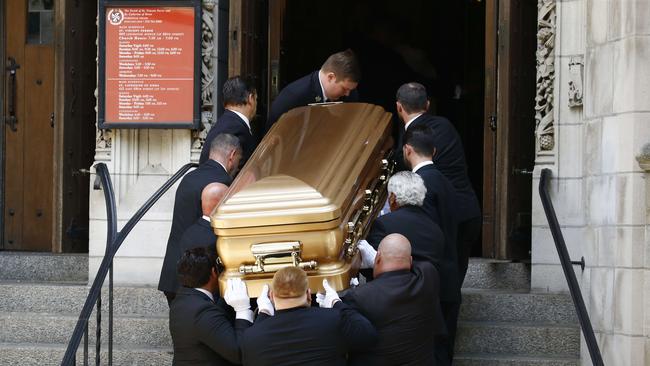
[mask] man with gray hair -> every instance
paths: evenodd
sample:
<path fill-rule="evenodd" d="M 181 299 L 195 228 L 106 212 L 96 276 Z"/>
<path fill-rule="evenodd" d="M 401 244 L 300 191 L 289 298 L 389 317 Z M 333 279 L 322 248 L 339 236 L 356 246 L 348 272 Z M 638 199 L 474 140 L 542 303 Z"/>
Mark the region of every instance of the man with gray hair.
<path fill-rule="evenodd" d="M 181 255 L 180 240 L 184 232 L 203 215 L 201 200 L 202 191 L 210 183 L 220 183 L 230 186 L 233 177 L 237 171 L 242 154 L 242 149 L 238 138 L 230 134 L 217 134 L 210 144 L 210 150 L 209 159 L 193 171 L 183 177 L 176 191 L 171 228 L 158 287 L 166 295 L 169 305 L 174 298 L 179 285 L 177 277 L 176 265 Z"/>
<path fill-rule="evenodd" d="M 403 171 L 397 173 L 390 178 L 388 184 L 388 201 L 391 212 L 376 219 L 373 223 L 366 239 L 368 243 L 376 249 L 383 238 L 390 234 L 397 233 L 401 234 L 407 238 L 411 245 L 413 258 L 417 260 L 426 260 L 438 267 L 443 258 L 445 241 L 444 236 L 440 228 L 422 208 L 423 203 L 426 193 L 426 189 L 422 178 L 418 175 L 409 171 Z M 441 281 L 444 281 L 444 274 L 440 271 Z"/>

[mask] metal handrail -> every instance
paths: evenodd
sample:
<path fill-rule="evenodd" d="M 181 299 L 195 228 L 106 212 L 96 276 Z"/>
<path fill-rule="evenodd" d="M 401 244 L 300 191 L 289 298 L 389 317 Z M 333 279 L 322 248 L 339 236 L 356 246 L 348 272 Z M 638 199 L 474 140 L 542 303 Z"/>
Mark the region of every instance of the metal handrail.
<path fill-rule="evenodd" d="M 141 207 L 124 226 L 121 231 L 117 232 L 117 218 L 115 197 L 109 171 L 104 163 L 95 164 L 95 170 L 103 188 L 107 215 L 107 241 L 105 253 L 81 312 L 61 364 L 63 366 L 76 365 L 76 353 L 83 335 L 84 339 L 84 364 L 87 364 L 87 344 L 88 322 L 93 309 L 97 304 L 96 364 L 99 365 L 100 361 L 101 339 L 101 290 L 106 276 L 110 271 L 109 282 L 109 323 L 108 346 L 108 364 L 112 365 L 113 324 L 113 259 L 118 250 L 132 229 L 146 213 L 166 192 L 177 181 L 190 169 L 199 166 L 195 163 L 189 163 L 184 165 L 157 190 Z"/>
<path fill-rule="evenodd" d="M 560 227 L 556 214 L 547 189 L 552 173 L 550 169 L 542 169 L 539 186 L 539 193 L 560 260 L 562 267 L 576 311 L 579 321 L 589 352 L 593 365 L 600 366 L 604 365 L 602 358 L 589 317 L 572 264 Z"/>

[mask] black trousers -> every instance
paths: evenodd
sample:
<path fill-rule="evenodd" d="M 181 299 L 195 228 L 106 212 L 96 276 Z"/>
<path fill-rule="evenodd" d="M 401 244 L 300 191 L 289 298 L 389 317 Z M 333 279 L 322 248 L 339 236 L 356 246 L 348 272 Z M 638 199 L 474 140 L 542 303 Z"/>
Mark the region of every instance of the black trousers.
<path fill-rule="evenodd" d="M 479 217 L 472 218 L 462 222 L 458 225 L 457 242 L 457 254 L 459 273 L 459 284 L 461 287 L 468 269 L 468 262 L 470 254 L 474 245 L 480 236 L 482 227 L 482 216 L 477 216 Z"/>
<path fill-rule="evenodd" d="M 447 333 L 446 337 L 439 337 L 436 342 L 435 349 L 436 366 L 445 366 L 452 365 L 454 350 L 458 316 L 459 316 L 460 302 L 449 302 L 441 301 L 440 305 L 441 305 L 442 312 L 447 329 Z"/>

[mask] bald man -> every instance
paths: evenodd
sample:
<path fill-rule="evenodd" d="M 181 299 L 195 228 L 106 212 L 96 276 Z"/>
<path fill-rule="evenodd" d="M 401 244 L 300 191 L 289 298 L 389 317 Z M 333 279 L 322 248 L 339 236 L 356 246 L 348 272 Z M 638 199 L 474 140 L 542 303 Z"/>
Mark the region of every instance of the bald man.
<path fill-rule="evenodd" d="M 376 327 L 378 334 L 378 341 L 372 349 L 362 353 L 351 353 L 348 365 L 435 365 L 434 343 L 436 338 L 444 334 L 445 328 L 438 297 L 439 285 L 438 271 L 429 261 L 413 261 L 411 255 L 411 246 L 407 238 L 400 234 L 389 234 L 381 241 L 376 252 L 365 242 L 361 242 L 362 263 L 372 263 L 374 280 L 349 291 L 342 300 L 359 311 Z"/>
<path fill-rule="evenodd" d="M 243 365 L 262 366 L 288 365 L 313 366 L 318 365 L 327 366 L 346 365 L 346 356 L 349 352 L 365 350 L 371 347 L 376 340 L 376 332 L 371 323 L 354 309 L 341 302 L 336 292 L 324 281 L 327 292 L 325 299 L 319 302 L 320 307 L 311 307 L 311 294 L 306 273 L 302 269 L 295 267 L 285 267 L 274 274 L 270 294 L 275 307 L 275 315 L 260 314 L 253 325 L 244 333 L 241 343 L 242 361 Z"/>
<path fill-rule="evenodd" d="M 180 244 L 181 252 L 191 249 L 201 247 L 203 248 L 208 247 L 216 254 L 216 242 L 217 238 L 210 224 L 210 216 L 212 212 L 218 205 L 226 194 L 228 188 L 225 184 L 219 183 L 211 183 L 204 188 L 201 195 L 202 216 L 184 232 L 179 242 Z"/>

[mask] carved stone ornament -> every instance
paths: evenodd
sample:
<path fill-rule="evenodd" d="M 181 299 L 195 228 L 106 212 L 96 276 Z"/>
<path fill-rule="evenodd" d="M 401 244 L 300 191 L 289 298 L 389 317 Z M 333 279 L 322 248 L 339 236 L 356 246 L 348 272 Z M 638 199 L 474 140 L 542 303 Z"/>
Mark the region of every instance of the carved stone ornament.
<path fill-rule="evenodd" d="M 203 111 L 201 117 L 201 125 L 198 130 L 192 131 L 192 150 L 200 150 L 202 147 L 208 132 L 212 124 L 213 95 L 215 78 L 214 58 L 215 44 L 215 24 L 213 11 L 216 3 L 212 0 L 203 0 L 202 3 L 203 12 L 202 10 L 201 63 L 201 103 Z"/>
<path fill-rule="evenodd" d="M 556 16 L 556 0 L 538 0 L 538 17 L 537 40 L 536 62 L 537 68 L 537 93 L 535 98 L 536 140 L 536 147 L 537 161 L 544 160 L 550 162 L 554 156 L 555 141 L 554 116 L 554 102 L 553 98 L 555 74 L 554 56 L 555 42 Z"/>
<path fill-rule="evenodd" d="M 581 107 L 583 104 L 583 79 L 584 61 L 582 56 L 571 57 L 569 64 L 569 97 L 568 104 L 570 108 Z"/>

